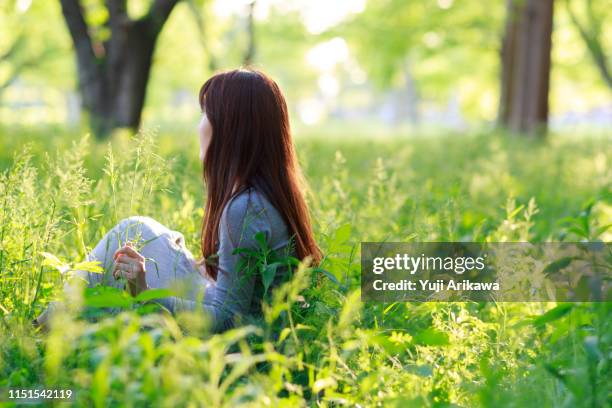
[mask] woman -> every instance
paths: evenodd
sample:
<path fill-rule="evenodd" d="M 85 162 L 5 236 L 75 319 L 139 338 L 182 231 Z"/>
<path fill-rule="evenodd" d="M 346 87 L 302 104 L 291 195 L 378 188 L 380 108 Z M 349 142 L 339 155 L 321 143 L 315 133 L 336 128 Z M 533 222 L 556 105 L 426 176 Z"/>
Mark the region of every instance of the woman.
<path fill-rule="evenodd" d="M 321 253 L 314 239 L 307 208 L 301 189 L 299 169 L 291 136 L 286 102 L 277 84 L 263 73 L 255 70 L 240 69 L 214 75 L 202 86 L 199 96 L 202 116 L 199 126 L 200 158 L 203 162 L 203 174 L 207 189 L 206 207 L 201 232 L 202 260 L 196 261 L 184 244 L 184 237 L 148 217 L 131 217 L 119 223 L 95 247 L 87 259 L 101 261 L 108 273 L 103 275 L 85 272 L 78 272 L 92 286 L 99 283 L 117 286 L 125 279 L 130 293 L 135 296 L 148 289 L 170 287 L 181 282 L 191 289 L 185 295 L 157 300 L 171 311 L 203 309 L 212 318 L 212 331 L 219 332 L 234 326 L 241 317 L 254 314 L 260 310 L 262 298 L 270 283 L 264 285 L 260 276 L 252 272 L 252 260 L 245 255 L 265 244 L 270 249 L 303 258 L 310 257 L 314 265 L 320 261 Z M 275 281 L 282 279 L 282 273 L 278 272 Z M 41 323 L 47 318 L 43 316 L 38 319 Z M 143 247 L 137 250 L 139 241 Z"/>

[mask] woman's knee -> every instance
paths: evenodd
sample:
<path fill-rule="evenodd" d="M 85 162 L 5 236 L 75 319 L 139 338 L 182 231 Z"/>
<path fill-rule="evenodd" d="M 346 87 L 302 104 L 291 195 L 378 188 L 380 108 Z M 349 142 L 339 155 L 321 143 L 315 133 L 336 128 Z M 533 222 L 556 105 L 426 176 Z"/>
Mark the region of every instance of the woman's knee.
<path fill-rule="evenodd" d="M 114 228 L 115 233 L 119 233 L 122 238 L 128 240 L 139 237 L 147 240 L 164 235 L 172 234 L 169 228 L 150 217 L 144 216 L 131 216 L 121 220 Z"/>
<path fill-rule="evenodd" d="M 129 225 L 145 224 L 149 224 L 151 222 L 156 222 L 151 218 L 146 216 L 134 215 L 135 216 L 131 216 L 124 218 L 118 222 L 117 226 L 121 227 L 125 227 Z"/>
<path fill-rule="evenodd" d="M 141 229 L 157 229 L 157 226 L 160 225 L 157 221 L 149 217 L 145 216 L 136 215 L 134 216 L 126 217 L 118 222 L 114 229 L 121 231 L 134 228 Z"/>
<path fill-rule="evenodd" d="M 153 229 L 150 226 L 152 222 L 155 222 L 151 218 L 143 216 L 132 216 L 121 219 L 112 229 L 113 235 L 118 234 L 127 240 L 128 236 L 139 235 L 146 231 Z"/>

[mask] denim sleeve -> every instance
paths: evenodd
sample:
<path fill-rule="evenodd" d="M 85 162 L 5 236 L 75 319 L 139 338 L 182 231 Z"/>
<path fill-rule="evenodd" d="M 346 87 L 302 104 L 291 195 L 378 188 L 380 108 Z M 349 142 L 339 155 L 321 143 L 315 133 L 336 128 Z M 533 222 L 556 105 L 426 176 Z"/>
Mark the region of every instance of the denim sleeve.
<path fill-rule="evenodd" d="M 232 328 L 237 320 L 242 316 L 248 314 L 251 306 L 256 278 L 252 259 L 234 251 L 238 248 L 251 249 L 257 249 L 258 245 L 255 237 L 258 233 L 262 233 L 265 240 L 269 242 L 272 232 L 266 209 L 256 195 L 248 191 L 238 195 L 226 205 L 221 217 L 219 228 L 218 273 L 216 282 L 207 292 L 202 306 L 210 316 L 212 320 L 212 331 L 219 332 Z M 161 303 L 173 312 L 181 310 L 193 310 L 199 306 L 197 302 L 174 297 L 162 299 Z"/>

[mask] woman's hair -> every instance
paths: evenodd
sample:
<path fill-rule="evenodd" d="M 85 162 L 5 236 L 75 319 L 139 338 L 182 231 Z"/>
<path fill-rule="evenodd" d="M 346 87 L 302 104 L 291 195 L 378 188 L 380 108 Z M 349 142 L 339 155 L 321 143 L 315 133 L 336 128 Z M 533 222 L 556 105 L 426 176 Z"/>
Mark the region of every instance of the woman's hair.
<path fill-rule="evenodd" d="M 202 111 L 206 114 L 212 127 L 212 137 L 204 159 L 203 174 L 207 187 L 207 199 L 201 233 L 201 244 L 204 261 L 217 252 L 220 219 L 224 208 L 236 192 L 252 186 L 262 193 L 281 214 L 293 238 L 297 255 L 301 259 L 310 256 L 314 264 L 320 263 L 322 254 L 314 239 L 307 206 L 302 192 L 303 182 L 292 140 L 286 102 L 280 89 L 274 81 L 262 72 L 248 69 L 239 69 L 216 74 L 205 82 L 199 93 L 199 100 Z M 216 280 L 218 268 L 205 261 L 207 274 Z"/>

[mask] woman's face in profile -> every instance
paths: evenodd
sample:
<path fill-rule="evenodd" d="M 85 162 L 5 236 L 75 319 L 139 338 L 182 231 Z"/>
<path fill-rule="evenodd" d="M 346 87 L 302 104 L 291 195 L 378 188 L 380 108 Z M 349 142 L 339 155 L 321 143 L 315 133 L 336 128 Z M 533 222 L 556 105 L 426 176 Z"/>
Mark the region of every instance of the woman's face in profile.
<path fill-rule="evenodd" d="M 204 110 L 202 114 L 201 119 L 198 126 L 198 130 L 200 143 L 200 160 L 203 161 L 205 157 L 206 153 L 212 137 L 212 127 Z"/>

